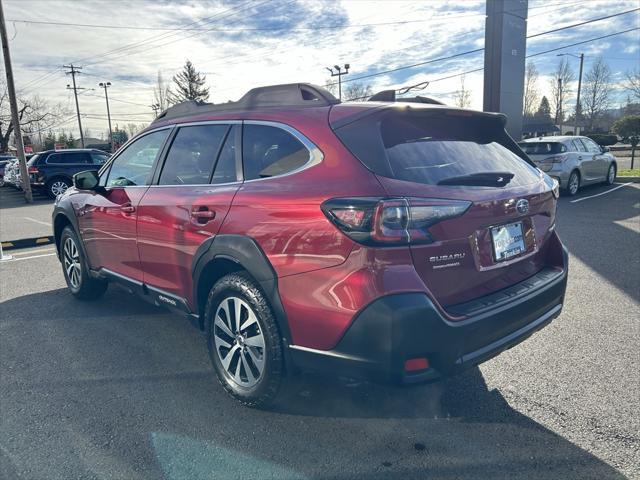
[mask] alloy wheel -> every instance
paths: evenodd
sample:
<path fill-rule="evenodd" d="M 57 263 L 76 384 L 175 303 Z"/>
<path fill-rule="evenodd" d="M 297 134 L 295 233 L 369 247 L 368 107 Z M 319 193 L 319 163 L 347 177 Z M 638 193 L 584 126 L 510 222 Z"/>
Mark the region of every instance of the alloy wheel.
<path fill-rule="evenodd" d="M 575 195 L 577 193 L 579 186 L 579 179 L 576 173 L 572 174 L 570 179 L 569 182 L 569 190 L 571 194 L 571 195 Z"/>
<path fill-rule="evenodd" d="M 81 284 L 81 269 L 79 253 L 77 246 L 73 239 L 68 236 L 64 242 L 63 253 L 64 266 L 67 277 L 71 285 L 75 289 L 79 289 Z"/>
<path fill-rule="evenodd" d="M 227 297 L 217 306 L 213 327 L 215 349 L 222 366 L 231 380 L 241 387 L 251 388 L 257 384 L 263 375 L 265 364 L 265 339 L 255 313 L 249 304 L 240 298 L 236 297 Z"/>
<path fill-rule="evenodd" d="M 612 164 L 609 168 L 608 177 L 608 183 L 611 184 L 614 182 L 615 178 L 615 168 Z"/>
<path fill-rule="evenodd" d="M 51 185 L 50 189 L 53 195 L 57 197 L 59 195 L 63 193 L 68 189 L 68 185 L 63 181 L 54 181 Z"/>

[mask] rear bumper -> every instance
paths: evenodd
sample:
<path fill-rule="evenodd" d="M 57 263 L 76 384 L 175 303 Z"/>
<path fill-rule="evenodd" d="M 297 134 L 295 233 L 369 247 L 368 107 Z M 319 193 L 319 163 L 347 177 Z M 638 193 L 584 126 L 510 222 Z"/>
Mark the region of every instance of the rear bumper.
<path fill-rule="evenodd" d="M 414 383 L 433 380 L 459 372 L 483 362 L 521 342 L 548 324 L 561 313 L 566 287 L 568 269 L 567 254 L 564 250 L 564 269 L 549 268 L 522 282 L 499 292 L 447 309 L 451 315 L 464 316 L 464 320 L 452 321 L 444 317 L 426 294 L 418 293 L 395 294 L 379 298 L 361 311 L 336 347 L 328 352 L 291 345 L 290 352 L 294 365 L 304 370 L 324 371 L 336 375 L 397 383 Z M 429 360 L 429 369 L 413 372 L 404 372 L 405 360 L 425 357 Z"/>

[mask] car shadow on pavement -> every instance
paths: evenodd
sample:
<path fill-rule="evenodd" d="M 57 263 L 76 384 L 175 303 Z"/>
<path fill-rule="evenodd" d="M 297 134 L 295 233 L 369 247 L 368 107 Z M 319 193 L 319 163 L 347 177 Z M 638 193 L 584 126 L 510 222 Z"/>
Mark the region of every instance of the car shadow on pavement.
<path fill-rule="evenodd" d="M 610 465 L 511 407 L 498 390 L 489 390 L 478 368 L 443 382 L 407 388 L 386 387 L 342 379 L 330 380 L 312 375 L 295 376 L 278 404 L 269 410 L 247 409 L 225 395 L 213 376 L 202 335 L 186 321 L 111 287 L 103 299 L 90 303 L 78 302 L 63 289 L 22 296 L 0 303 L 0 426 L 0 472 L 19 478 L 164 478 L 168 480 L 273 478 L 282 479 L 476 479 L 480 478 L 593 479 L 625 478 Z"/>
<path fill-rule="evenodd" d="M 640 215 L 640 188 L 636 185 L 628 185 L 608 194 L 571 204 L 572 199 L 562 198 L 557 215 L 558 232 L 569 252 L 601 276 L 631 297 L 637 300 L 640 289 L 640 259 L 637 255 L 640 235 L 637 230 L 638 220 L 631 220 Z M 595 186 L 584 190 L 576 199 L 608 191 L 612 186 Z M 636 230 L 630 227 L 633 222 Z"/>

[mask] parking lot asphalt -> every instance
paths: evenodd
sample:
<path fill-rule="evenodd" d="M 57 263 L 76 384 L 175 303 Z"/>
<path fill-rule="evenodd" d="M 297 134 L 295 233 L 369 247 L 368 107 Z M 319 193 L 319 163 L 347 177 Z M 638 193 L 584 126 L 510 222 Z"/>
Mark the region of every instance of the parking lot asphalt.
<path fill-rule="evenodd" d="M 13 260 L 0 263 L 0 478 L 13 479 L 323 479 L 495 479 L 599 479 L 640 478 L 640 376 L 638 369 L 640 354 L 640 185 L 634 184 L 592 199 L 608 187 L 587 188 L 575 199 L 560 199 L 557 228 L 570 253 L 570 276 L 564 312 L 552 324 L 523 343 L 475 369 L 443 382 L 403 389 L 309 376 L 295 378 L 284 399 L 270 410 L 248 410 L 227 397 L 218 386 L 210 366 L 203 337 L 187 321 L 112 288 L 97 303 L 76 302 L 66 290 L 61 270 L 51 247 L 15 251 Z"/>
<path fill-rule="evenodd" d="M 7 242 L 20 239 L 42 237 L 52 235 L 51 222 L 51 214 L 53 201 L 44 195 L 34 192 L 33 199 L 33 204 L 25 204 L 24 193 L 11 187 L 0 188 L 0 241 Z"/>

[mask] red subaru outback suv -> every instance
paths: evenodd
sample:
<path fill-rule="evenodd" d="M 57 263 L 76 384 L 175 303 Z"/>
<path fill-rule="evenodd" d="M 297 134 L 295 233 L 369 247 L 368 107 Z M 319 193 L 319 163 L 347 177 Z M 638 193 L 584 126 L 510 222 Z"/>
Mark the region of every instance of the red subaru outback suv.
<path fill-rule="evenodd" d="M 341 103 L 325 90 L 306 83 L 256 88 L 234 103 L 216 105 L 188 102 L 169 108 L 147 129 L 126 144 L 99 170 L 76 174 L 73 187 L 57 198 L 52 218 L 57 249 L 69 290 L 79 299 L 94 299 L 103 294 L 109 283 L 116 283 L 152 302 L 187 314 L 205 330 L 211 359 L 221 385 L 243 404 L 257 406 L 272 401 L 287 372 L 316 369 L 339 375 L 407 383 L 437 379 L 485 361 L 525 339 L 561 313 L 567 280 L 567 254 L 554 228 L 558 185 L 536 168 L 504 130 L 505 116 L 422 103 L 381 102 Z"/>

